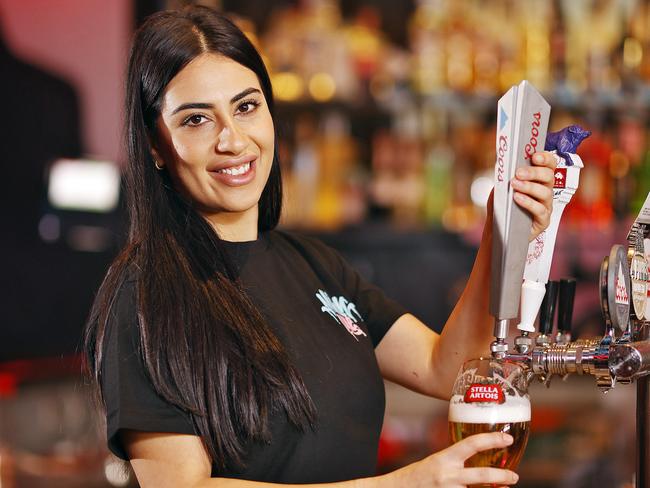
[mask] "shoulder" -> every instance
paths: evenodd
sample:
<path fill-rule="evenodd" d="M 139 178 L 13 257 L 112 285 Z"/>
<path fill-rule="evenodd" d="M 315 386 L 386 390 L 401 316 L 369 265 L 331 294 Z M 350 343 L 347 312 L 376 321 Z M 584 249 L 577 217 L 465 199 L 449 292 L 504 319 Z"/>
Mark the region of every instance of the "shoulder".
<path fill-rule="evenodd" d="M 127 344 L 131 347 L 135 344 L 139 344 L 138 311 L 138 285 L 140 278 L 140 272 L 135 266 L 130 265 L 120 271 L 120 276 L 116 276 L 112 290 L 108 292 L 107 303 L 107 312 L 105 316 L 105 335 L 109 343 L 115 341 L 123 347 Z"/>
<path fill-rule="evenodd" d="M 303 255 L 318 258 L 322 260 L 339 262 L 340 258 L 339 253 L 316 237 L 310 236 L 290 231 L 282 230 L 274 230 L 269 232 L 269 240 L 272 246 L 289 247 L 293 248 Z"/>
<path fill-rule="evenodd" d="M 333 279 L 340 283 L 350 272 L 350 267 L 342 256 L 334 249 L 323 242 L 318 238 L 284 230 L 276 230 L 269 233 L 270 248 L 275 252 L 281 252 L 297 266 L 296 260 L 301 260 L 312 271 L 322 279 L 327 280 Z"/>
<path fill-rule="evenodd" d="M 140 274 L 139 270 L 134 265 L 130 265 L 122 271 L 120 276 L 116 277 L 116 284 L 114 289 L 111 310 L 113 316 L 117 310 L 118 311 L 123 309 L 126 307 L 131 308 L 135 305 L 137 292 L 137 285 L 139 280 Z"/>

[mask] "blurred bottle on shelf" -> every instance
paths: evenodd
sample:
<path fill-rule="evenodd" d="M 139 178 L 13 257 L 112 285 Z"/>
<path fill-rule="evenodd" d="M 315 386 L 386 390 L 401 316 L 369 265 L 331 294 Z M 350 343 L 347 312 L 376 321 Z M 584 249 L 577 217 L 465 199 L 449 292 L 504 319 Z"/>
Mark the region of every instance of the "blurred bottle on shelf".
<path fill-rule="evenodd" d="M 474 227 L 484 214 L 469 188 L 479 179 L 484 191 L 486 161 L 493 159 L 492 150 L 475 141 L 490 135 L 491 127 L 483 123 L 493 111 L 493 99 L 525 77 L 553 99 L 555 119 L 568 126 L 578 116 L 596 120 L 595 135 L 586 143 L 581 191 L 566 220 L 592 222 L 603 228 L 628 213 L 643 192 L 650 156 L 645 154 L 643 110 L 650 100 L 650 90 L 641 82 L 650 80 L 650 3 L 607 0 L 580 2 L 533 0 L 417 0 L 408 27 L 408 49 L 396 47 L 382 31 L 380 9 L 361 5 L 344 20 L 337 0 L 305 0 L 275 13 L 263 42 L 279 101 L 299 108 L 293 111 L 296 135 L 286 184 L 298 201 L 294 214 L 296 223 L 331 228 L 362 220 L 370 204 L 405 225 L 441 224 L 450 230 L 461 232 Z M 352 139 L 348 125 L 357 117 L 356 110 L 384 112 L 390 121 L 363 128 L 359 140 Z M 294 115 L 302 110 L 312 112 L 309 118 Z"/>
<path fill-rule="evenodd" d="M 473 203 L 471 197 L 471 188 L 475 173 L 483 170 L 481 162 L 483 155 L 483 141 L 485 130 L 481 122 L 477 119 L 475 114 L 468 113 L 458 116 L 450 122 L 450 129 L 449 145 L 453 152 L 453 162 L 450 179 L 451 185 L 449 203 L 442 216 L 442 226 L 447 230 L 452 232 L 463 233 L 470 231 L 480 222 L 483 214 Z"/>
<path fill-rule="evenodd" d="M 561 0 L 553 0 L 551 12 L 549 39 L 549 52 L 550 74 L 553 91 L 557 93 L 565 93 L 567 88 L 566 69 L 566 52 L 567 46 L 565 18 L 561 6 Z"/>
<path fill-rule="evenodd" d="M 448 207 L 451 199 L 452 181 L 451 181 L 453 161 L 453 152 L 444 139 L 440 138 L 431 144 L 427 152 L 425 159 L 425 181 L 426 189 L 424 207 L 424 217 L 427 223 L 440 224 L 443 214 Z"/>
<path fill-rule="evenodd" d="M 282 102 L 315 101 L 321 103 L 337 100 L 353 101 L 358 91 L 358 81 L 346 39 L 341 35 L 342 27 L 342 20 L 337 1 L 331 0 L 306 0 L 295 6 L 284 8 L 273 13 L 269 28 L 264 37 L 265 55 L 269 63 L 276 97 Z"/>
<path fill-rule="evenodd" d="M 444 35 L 442 28 L 444 13 L 440 0 L 419 0 L 415 11 L 410 21 L 409 30 L 410 48 L 413 53 L 412 84 L 416 93 L 427 95 L 433 95 L 444 89 L 446 83 L 445 72 L 446 62 L 444 52 Z"/>
<path fill-rule="evenodd" d="M 369 193 L 373 206 L 383 210 L 390 215 L 391 222 L 400 227 L 416 227 L 422 223 L 422 211 L 426 192 L 424 175 L 425 171 L 420 122 L 416 108 L 412 106 L 405 109 L 400 115 L 396 117 L 390 130 L 384 129 L 377 131 L 373 137 L 372 150 L 371 177 L 369 184 Z"/>
<path fill-rule="evenodd" d="M 610 162 L 610 174 L 614 182 L 613 206 L 617 217 L 623 219 L 633 211 L 635 192 L 639 182 L 635 182 L 635 173 L 642 173 L 636 169 L 642 164 L 645 146 L 645 130 L 639 113 L 631 111 L 620 116 L 616 123 L 616 149 L 612 154 Z"/>
<path fill-rule="evenodd" d="M 313 219 L 314 224 L 319 228 L 332 229 L 339 227 L 345 220 L 346 199 L 344 198 L 348 180 L 355 166 L 357 154 L 356 142 L 350 135 L 349 121 L 341 112 L 331 111 L 326 114 L 321 122 L 320 132 L 321 136 L 318 147 L 320 165 L 319 174 L 319 183 L 315 203 L 315 213 Z"/>
<path fill-rule="evenodd" d="M 374 75 L 379 71 L 382 59 L 387 50 L 387 43 L 381 30 L 381 16 L 377 8 L 369 5 L 360 7 L 352 22 L 343 28 L 343 34 L 352 62 L 354 73 L 362 88 L 361 100 L 356 100 L 357 104 L 369 101 L 371 96 L 370 83 Z"/>
<path fill-rule="evenodd" d="M 552 32 L 553 8 L 553 3 L 546 0 L 527 0 L 521 3 L 521 22 L 524 26 L 525 52 L 525 66 L 526 78 L 539 89 L 544 91 L 551 87 L 550 41 Z"/>
<path fill-rule="evenodd" d="M 421 136 L 424 154 L 424 194 L 422 218 L 426 224 L 437 226 L 441 224 L 443 214 L 451 201 L 452 183 L 452 175 L 454 160 L 454 153 L 448 142 L 449 124 L 449 117 L 444 111 L 424 110 L 421 116 Z"/>
<path fill-rule="evenodd" d="M 471 27 L 468 21 L 471 17 L 470 15 L 465 15 L 463 4 L 458 2 L 451 2 L 448 6 L 448 12 L 449 16 L 445 30 L 446 38 L 445 46 L 446 68 L 446 79 L 448 87 L 453 90 L 461 92 L 470 92 L 473 87 L 474 81 L 474 38 Z"/>
<path fill-rule="evenodd" d="M 318 150 L 318 122 L 312 114 L 303 113 L 295 120 L 295 141 L 292 153 L 289 157 L 291 163 L 283 174 L 286 196 L 284 205 L 283 224 L 295 227 L 304 227 L 315 218 L 315 197 L 318 193 L 320 169 L 320 162 Z"/>
<path fill-rule="evenodd" d="M 567 28 L 567 48 L 568 78 L 577 91 L 588 89 L 598 92 L 611 92 L 620 88 L 620 78 L 612 64 L 614 50 L 622 38 L 624 22 L 623 2 L 608 0 L 600 0 L 595 2 L 562 2 Z"/>
<path fill-rule="evenodd" d="M 295 140 L 289 156 L 290 163 L 284 172 L 283 176 L 286 187 L 285 210 L 283 217 L 283 224 L 295 227 L 306 227 L 332 230 L 347 224 L 360 222 L 365 216 L 366 203 L 364 175 L 357 170 L 360 165 L 357 160 L 357 142 L 350 136 L 349 121 L 342 113 L 333 110 L 328 112 L 320 120 L 307 112 L 300 114 L 295 121 Z"/>

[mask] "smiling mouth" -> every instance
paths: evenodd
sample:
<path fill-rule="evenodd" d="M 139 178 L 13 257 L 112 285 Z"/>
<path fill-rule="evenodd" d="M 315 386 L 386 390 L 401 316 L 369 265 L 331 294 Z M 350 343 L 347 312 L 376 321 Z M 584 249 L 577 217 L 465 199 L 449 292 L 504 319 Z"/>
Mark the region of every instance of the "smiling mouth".
<path fill-rule="evenodd" d="M 250 170 L 251 166 L 251 162 L 247 162 L 239 166 L 221 169 L 216 171 L 216 173 L 232 175 L 233 176 L 241 175 L 246 173 Z"/>

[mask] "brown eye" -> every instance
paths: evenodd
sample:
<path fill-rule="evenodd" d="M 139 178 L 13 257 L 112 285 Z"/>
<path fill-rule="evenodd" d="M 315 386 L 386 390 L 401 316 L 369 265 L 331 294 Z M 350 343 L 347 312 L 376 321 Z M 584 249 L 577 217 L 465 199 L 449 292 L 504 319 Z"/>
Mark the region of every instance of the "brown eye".
<path fill-rule="evenodd" d="M 260 103 L 254 100 L 246 100 L 241 103 L 237 108 L 238 112 L 241 114 L 247 114 L 253 112 L 260 104 Z"/>
<path fill-rule="evenodd" d="M 183 125 L 192 126 L 197 126 L 202 124 L 206 118 L 204 115 L 199 114 L 195 114 L 190 116 L 183 122 Z"/>

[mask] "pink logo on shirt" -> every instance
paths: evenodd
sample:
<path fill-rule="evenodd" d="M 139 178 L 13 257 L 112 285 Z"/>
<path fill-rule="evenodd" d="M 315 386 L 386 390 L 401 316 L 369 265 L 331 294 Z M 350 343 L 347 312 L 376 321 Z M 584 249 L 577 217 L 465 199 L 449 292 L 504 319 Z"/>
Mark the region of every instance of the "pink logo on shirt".
<path fill-rule="evenodd" d="M 319 289 L 316 296 L 322 304 L 321 311 L 327 313 L 335 319 L 339 324 L 343 325 L 350 334 L 358 341 L 358 335 L 368 336 L 359 326 L 357 322 L 363 319 L 357 310 L 356 306 L 353 302 L 349 302 L 345 297 L 330 297 L 327 292 Z"/>

